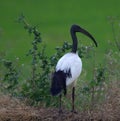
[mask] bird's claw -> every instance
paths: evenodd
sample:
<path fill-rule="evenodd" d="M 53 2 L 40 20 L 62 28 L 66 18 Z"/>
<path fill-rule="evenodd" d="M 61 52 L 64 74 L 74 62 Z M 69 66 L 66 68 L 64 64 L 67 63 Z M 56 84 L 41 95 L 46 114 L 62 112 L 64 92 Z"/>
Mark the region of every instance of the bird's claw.
<path fill-rule="evenodd" d="M 63 113 L 62 109 L 59 109 L 59 114 L 62 114 Z"/>
<path fill-rule="evenodd" d="M 72 113 L 77 114 L 77 111 L 73 110 L 71 110 Z"/>

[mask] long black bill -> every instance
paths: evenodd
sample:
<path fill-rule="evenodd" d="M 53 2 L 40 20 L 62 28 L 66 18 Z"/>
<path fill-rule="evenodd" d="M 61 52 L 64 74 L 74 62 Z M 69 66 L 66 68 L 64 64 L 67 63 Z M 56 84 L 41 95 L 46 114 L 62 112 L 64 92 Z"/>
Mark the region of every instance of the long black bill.
<path fill-rule="evenodd" d="M 80 32 L 92 39 L 94 43 L 96 46 L 97 47 L 98 46 L 96 40 L 94 38 L 89 32 L 77 25 L 73 25 L 71 26 L 71 30 L 74 34 L 76 32 Z"/>

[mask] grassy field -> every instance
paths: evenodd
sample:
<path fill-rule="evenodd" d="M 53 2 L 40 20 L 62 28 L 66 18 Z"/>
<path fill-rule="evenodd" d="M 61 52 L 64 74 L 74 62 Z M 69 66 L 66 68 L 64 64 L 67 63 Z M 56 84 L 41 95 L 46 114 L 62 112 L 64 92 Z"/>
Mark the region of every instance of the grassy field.
<path fill-rule="evenodd" d="M 37 0 L 33 1 L 33 0 L 28 1 L 20 0 L 22 1 L 14 0 L 9 1 L 5 0 L 0 0 L 0 52 L 1 54 L 5 53 L 6 57 L 14 60 L 15 57 L 19 57 L 22 64 L 23 63 L 27 61 L 24 56 L 27 52 L 31 45 L 30 44 L 31 39 L 32 41 L 32 37 L 27 34 L 24 30 L 22 26 L 16 22 L 17 17 L 22 13 L 25 15 L 28 20 L 30 24 L 38 26 L 39 30 L 40 31 L 42 35 L 41 36 L 45 44 L 47 44 L 47 52 L 49 55 L 53 54 L 54 50 L 55 47 L 60 45 L 65 41 L 70 41 L 71 43 L 71 38 L 69 32 L 70 26 L 75 23 L 78 24 L 84 28 L 91 32 L 96 39 L 99 45 L 99 47 L 97 50 L 100 55 L 98 56 L 101 57 L 102 55 L 102 51 L 103 53 L 106 48 L 110 48 L 107 44 L 108 39 L 109 40 L 113 40 L 112 32 L 111 31 L 111 27 L 107 19 L 108 16 L 119 16 L 120 12 L 120 6 L 119 8 L 120 2 L 119 0 L 109 0 L 103 1 L 105 0 L 99 1 L 93 0 L 89 2 L 85 0 L 70 0 L 72 1 L 64 0 L 59 1 L 55 0 L 49 1 L 40 0 L 42 1 Z M 79 36 L 79 40 L 82 40 L 78 43 L 84 43 L 84 41 L 89 42 L 90 44 L 90 40 L 87 41 L 83 36 Z"/>

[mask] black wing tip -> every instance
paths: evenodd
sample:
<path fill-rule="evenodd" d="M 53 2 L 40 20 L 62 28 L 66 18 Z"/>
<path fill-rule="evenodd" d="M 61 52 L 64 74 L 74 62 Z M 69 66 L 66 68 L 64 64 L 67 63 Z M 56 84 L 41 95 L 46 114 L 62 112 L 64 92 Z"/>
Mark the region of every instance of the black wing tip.
<path fill-rule="evenodd" d="M 61 93 L 61 89 L 57 89 L 51 88 L 50 91 L 52 96 L 56 96 L 60 94 Z"/>
<path fill-rule="evenodd" d="M 50 91 L 52 96 L 56 96 L 61 94 L 63 90 L 61 89 L 51 89 Z M 64 90 L 63 94 L 64 93 L 65 96 L 67 94 L 67 90 Z"/>
<path fill-rule="evenodd" d="M 63 90 L 64 91 L 64 95 L 66 95 L 67 91 L 66 86 L 66 77 L 71 77 L 71 73 L 70 68 L 66 74 L 64 71 L 58 70 L 57 72 L 55 71 L 52 78 L 52 82 L 50 91 L 52 96 L 55 96 L 60 94 L 60 92 L 61 94 Z"/>

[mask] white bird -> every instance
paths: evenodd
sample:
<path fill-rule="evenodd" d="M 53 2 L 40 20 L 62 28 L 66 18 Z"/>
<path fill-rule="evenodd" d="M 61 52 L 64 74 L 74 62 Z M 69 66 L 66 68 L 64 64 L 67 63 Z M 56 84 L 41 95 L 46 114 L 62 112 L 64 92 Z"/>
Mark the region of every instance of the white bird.
<path fill-rule="evenodd" d="M 72 84 L 72 112 L 75 112 L 74 106 L 74 102 L 75 88 L 76 82 L 82 70 L 82 62 L 80 57 L 78 56 L 77 51 L 77 47 L 78 43 L 76 35 L 76 32 L 80 32 L 92 39 L 96 46 L 97 48 L 97 43 L 94 38 L 89 32 L 77 25 L 72 25 L 70 31 L 73 42 L 72 49 L 72 51 L 66 54 L 60 58 L 56 66 L 55 72 L 53 74 L 52 79 L 51 90 L 51 94 L 54 96 L 59 95 L 60 97 L 60 105 L 59 109 L 60 113 L 62 111 L 61 108 L 61 99 L 62 91 L 64 91 L 64 95 L 66 95 L 66 87 L 71 84 Z"/>

